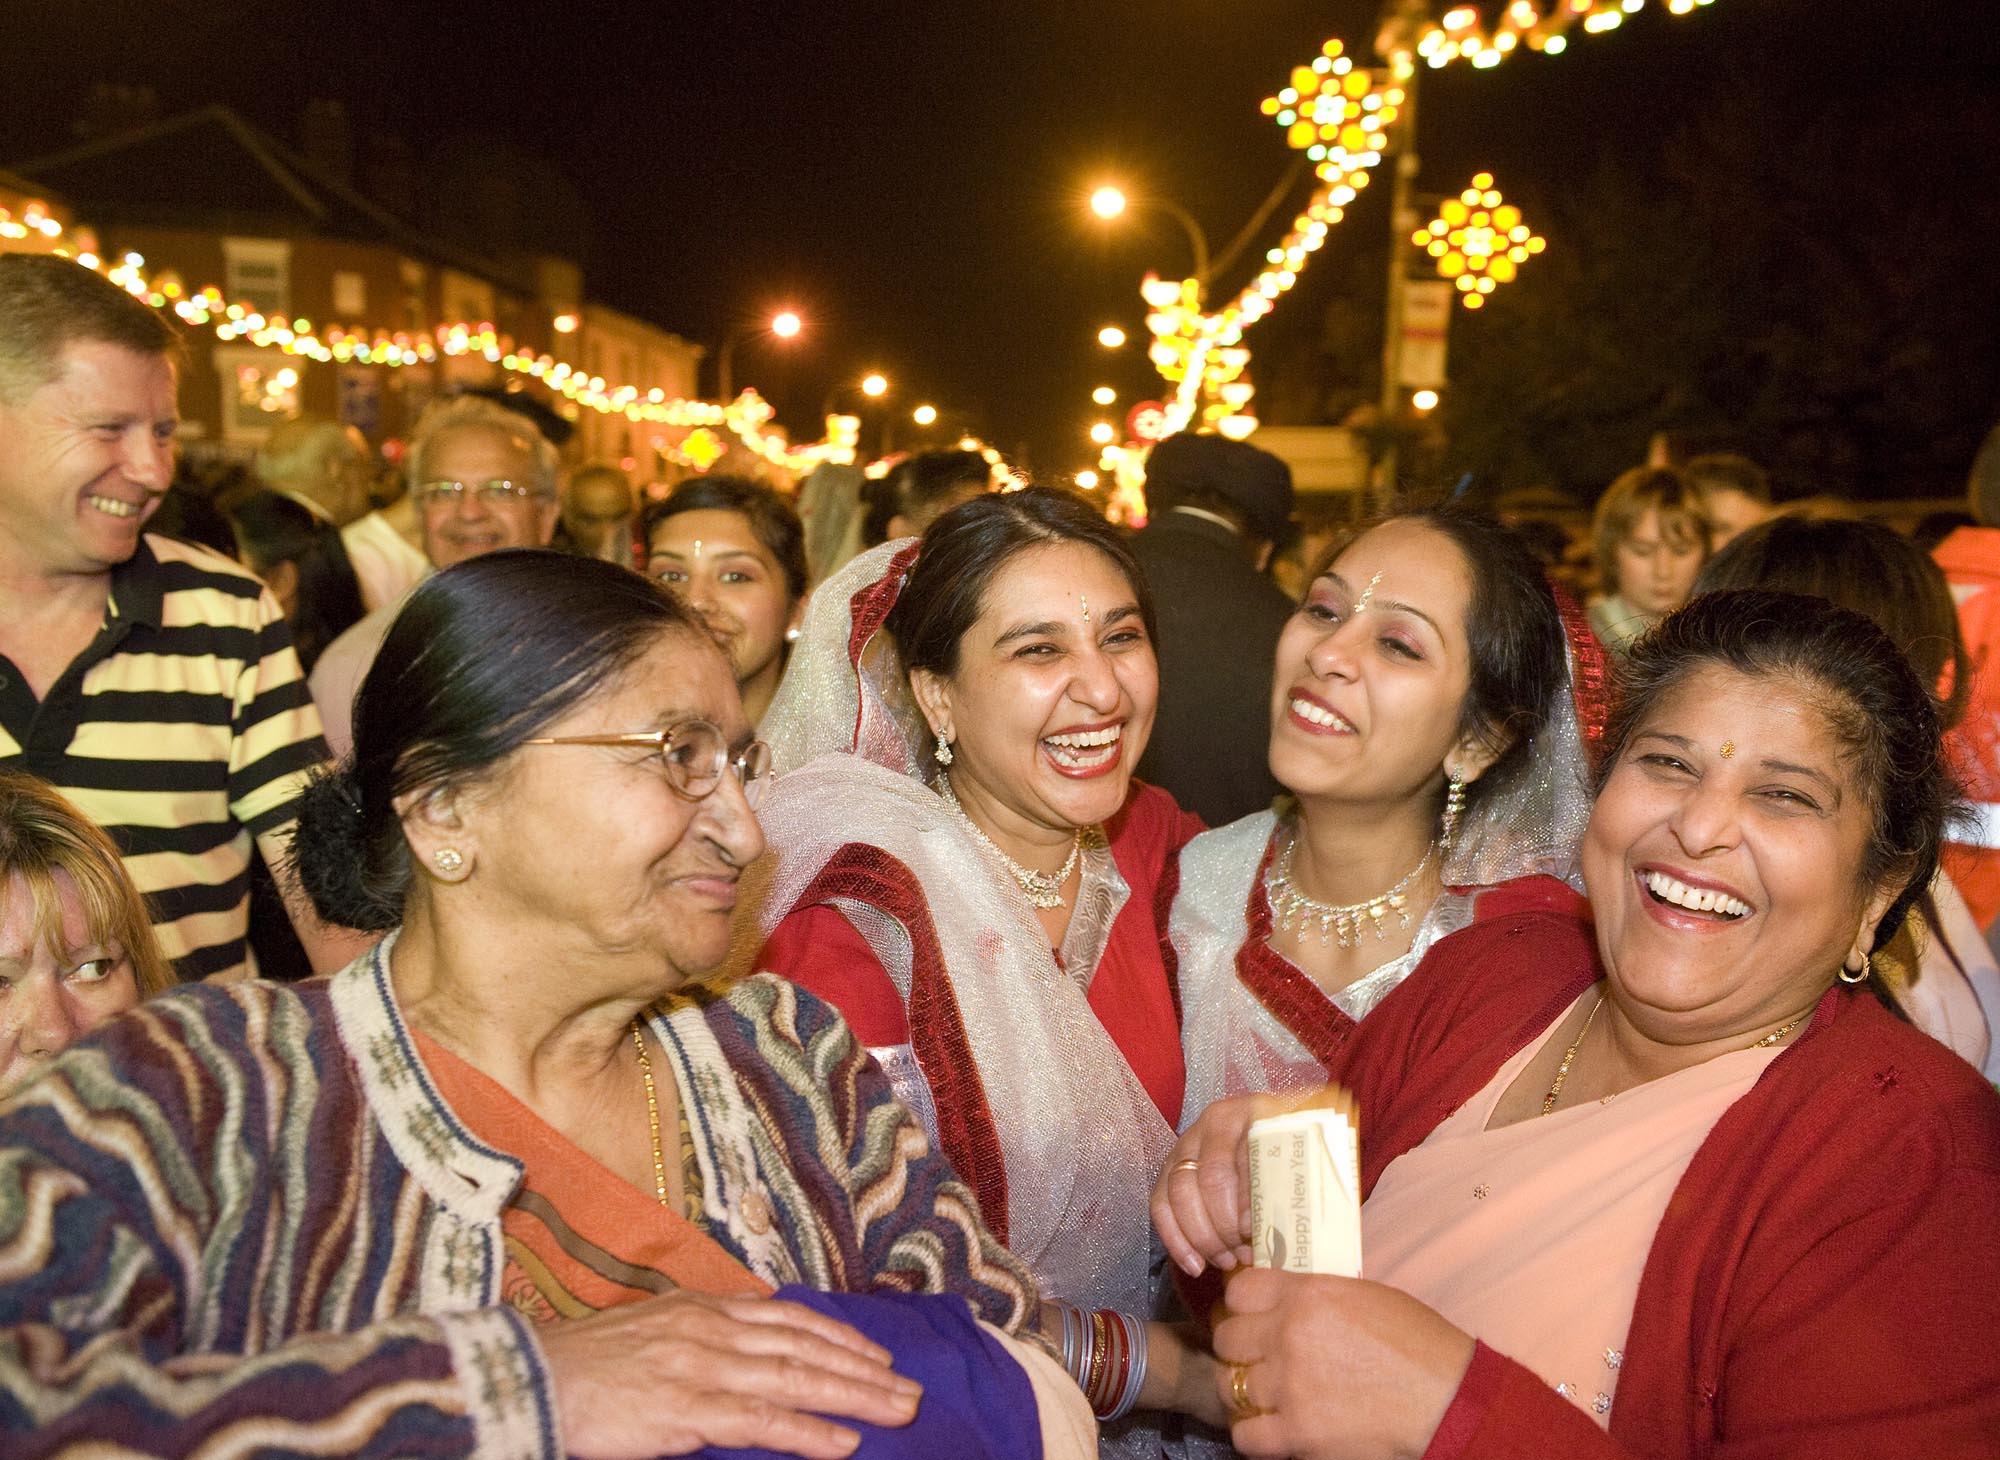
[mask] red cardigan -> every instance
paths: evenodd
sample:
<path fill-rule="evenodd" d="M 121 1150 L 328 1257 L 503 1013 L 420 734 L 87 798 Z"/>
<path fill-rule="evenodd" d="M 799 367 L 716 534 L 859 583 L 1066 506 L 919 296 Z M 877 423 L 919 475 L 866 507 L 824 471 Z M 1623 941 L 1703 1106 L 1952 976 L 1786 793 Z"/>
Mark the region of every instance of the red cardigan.
<path fill-rule="evenodd" d="M 1608 1457 L 1844 1460 L 1861 1457 L 2000 1457 L 2000 1098 L 1954 1053 L 1886 1012 L 1872 997 L 1836 984 L 1817 1006 L 1810 1026 L 1719 1121 L 1684 1173 L 1655 1237 L 1641 1280 L 1608 1434 L 1533 1372 L 1481 1344 L 1425 1460 Z M 1354 1091 L 1364 1118 L 1363 1195 L 1395 1157 L 1419 1144 L 1600 976 L 1588 924 L 1561 911 L 1531 910 L 1478 923 L 1455 937 L 1448 967 L 1431 958 L 1373 1012 L 1336 1057 L 1331 1076 Z"/>

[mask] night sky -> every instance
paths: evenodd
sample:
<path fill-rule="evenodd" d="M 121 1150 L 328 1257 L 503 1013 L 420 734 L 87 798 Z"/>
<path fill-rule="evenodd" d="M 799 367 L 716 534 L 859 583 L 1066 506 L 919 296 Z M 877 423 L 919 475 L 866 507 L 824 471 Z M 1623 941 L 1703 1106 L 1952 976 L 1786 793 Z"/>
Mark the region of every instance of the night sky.
<path fill-rule="evenodd" d="M 808 335 L 788 347 L 741 346 L 736 377 L 771 395 L 795 430 L 806 428 L 828 390 L 875 367 L 891 376 L 903 409 L 923 399 L 955 412 L 1044 474 L 1087 464 L 1088 389 L 1108 381 L 1128 399 L 1158 389 L 1141 350 L 1140 274 L 1184 269 L 1188 245 L 1169 220 L 1129 216 L 1115 232 L 1082 209 L 1090 184 L 1107 177 L 1181 201 L 1222 249 L 1291 159 L 1258 103 L 1332 35 L 1367 53 L 1377 6 L 1366 1 L 1018 0 L 1008 4 L 397 3 L 279 4 L 17 1 L 0 14 L 0 166 L 64 147 L 93 81 L 151 86 L 165 114 L 219 100 L 294 144 L 306 100 L 331 96 L 348 106 L 357 134 L 397 132 L 422 155 L 495 143 L 541 156 L 575 184 L 586 213 L 548 219 L 550 236 L 580 249 L 591 294 L 712 345 L 728 325 L 789 303 L 809 319 Z M 1927 137 L 1954 121 L 1933 100 L 1996 87 L 2000 42 L 1983 6 L 1902 0 L 1722 0 L 1686 18 L 1655 1 L 1616 33 L 1574 37 L 1568 53 L 1425 75 L 1420 137 L 1425 187 L 1444 192 L 1489 166 L 1512 198 L 1548 197 L 1606 165 L 1645 178 L 1691 126 L 1746 93 L 1768 104 L 1762 146 L 1782 151 L 1822 104 L 1900 90 L 1910 165 L 1841 183 L 1895 200 L 1899 189 L 1963 188 L 1997 233 L 2000 164 L 1928 178 Z M 1379 178 L 1313 265 L 1330 282 L 1382 247 L 1387 176 Z M 1324 304 L 1311 275 L 1250 338 L 1311 335 Z M 1968 389 L 1962 430 L 1974 436 L 2000 404 L 1983 383 Z M 1110 359 L 1093 343 L 1097 326 L 1113 320 L 1132 330 L 1136 343 Z M 1999 344 L 1963 368 L 2000 389 Z"/>

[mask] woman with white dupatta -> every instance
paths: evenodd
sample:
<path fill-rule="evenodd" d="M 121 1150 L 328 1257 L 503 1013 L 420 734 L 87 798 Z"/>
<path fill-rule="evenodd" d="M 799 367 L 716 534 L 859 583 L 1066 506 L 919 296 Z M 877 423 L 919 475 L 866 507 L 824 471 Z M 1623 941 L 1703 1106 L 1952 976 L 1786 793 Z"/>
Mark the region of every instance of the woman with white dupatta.
<path fill-rule="evenodd" d="M 1276 651 L 1269 764 L 1291 799 L 1196 838 L 1184 851 L 1170 929 L 1182 978 L 1188 1082 L 1184 1125 L 1225 1095 L 1320 1087 L 1328 1063 L 1364 1017 L 1428 956 L 1449 957 L 1449 936 L 1477 920 L 1532 906 L 1581 904 L 1568 879 L 1588 807 L 1587 767 L 1565 655 L 1565 620 L 1536 562 L 1505 527 L 1458 509 L 1442 508 L 1394 514 L 1346 543 L 1319 566 Z M 1601 660 L 1578 661 L 1586 690 L 1602 688 Z M 1568 639 L 1580 656 L 1598 648 L 1579 623 Z"/>
<path fill-rule="evenodd" d="M 1159 1454 L 1158 1434 L 1121 1419 L 1137 1405 L 1220 1411 L 1206 1357 L 1187 1354 L 1151 1320 L 1159 1297 L 1147 1197 L 1183 1114 L 1179 1002 L 1163 930 L 1176 852 L 1200 827 L 1161 790 L 1131 781 L 1158 700 L 1150 601 L 1121 535 L 1078 498 L 1036 489 L 972 500 L 934 521 L 920 542 L 890 542 L 859 557 L 814 596 L 787 678 L 763 724 L 782 774 L 759 813 L 773 854 L 753 872 L 745 900 L 766 940 L 755 966 L 795 980 L 838 1007 L 980 1202 L 983 1215 L 1053 1298 L 1043 1324 L 1110 1429 L 1106 1453 Z"/>

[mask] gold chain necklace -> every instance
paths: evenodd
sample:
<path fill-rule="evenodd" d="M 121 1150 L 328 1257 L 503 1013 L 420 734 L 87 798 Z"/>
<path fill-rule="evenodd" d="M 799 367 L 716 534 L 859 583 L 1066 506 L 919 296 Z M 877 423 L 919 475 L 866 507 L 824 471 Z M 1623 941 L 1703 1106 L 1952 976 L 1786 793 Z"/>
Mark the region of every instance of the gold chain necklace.
<path fill-rule="evenodd" d="M 995 843 L 966 813 L 957 799 L 948 775 L 939 778 L 939 794 L 979 842 L 1000 859 L 1031 904 L 1041 910 L 1051 910 L 1065 905 L 1062 889 L 1076 868 L 1084 845 L 1085 832 L 1081 829 L 1076 833 L 1069 856 L 1060 869 L 1053 873 L 1039 872 L 1015 860 Z"/>
<path fill-rule="evenodd" d="M 635 1020 L 632 1031 L 648 1107 L 654 1169 L 656 1199 L 664 1207 L 670 1206 L 661 1124 L 656 1089 L 640 1021 Z"/>
<path fill-rule="evenodd" d="M 1604 1001 L 1604 996 L 1600 994 L 1582 1028 L 1566 1050 L 1550 1087 L 1542 1104 L 1540 1114 L 1546 1116 L 1552 1112 L 1580 1047 Z M 1746 1050 L 1772 1046 L 1805 1021 L 1808 1015 L 1801 1015 L 1745 1047 Z"/>
<path fill-rule="evenodd" d="M 1343 950 L 1357 945 L 1363 929 L 1371 928 L 1379 941 L 1387 938 L 1386 917 L 1394 912 L 1401 927 L 1408 928 L 1412 920 L 1407 891 L 1429 866 L 1438 850 L 1438 842 L 1431 843 L 1416 866 L 1392 887 L 1377 896 L 1350 905 L 1335 905 L 1318 901 L 1301 890 L 1291 876 L 1297 833 L 1291 831 L 1266 881 L 1277 929 L 1290 930 L 1295 919 L 1299 924 L 1294 936 L 1303 943 L 1314 923 L 1318 924 L 1321 945 L 1326 946 L 1330 938 Z"/>

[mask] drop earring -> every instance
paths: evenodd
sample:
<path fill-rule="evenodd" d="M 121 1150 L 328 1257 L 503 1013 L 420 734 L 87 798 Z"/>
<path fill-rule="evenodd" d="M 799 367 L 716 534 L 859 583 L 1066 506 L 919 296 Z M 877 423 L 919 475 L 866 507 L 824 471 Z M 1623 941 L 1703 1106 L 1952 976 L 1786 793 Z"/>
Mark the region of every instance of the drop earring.
<path fill-rule="evenodd" d="M 940 766 L 949 767 L 953 762 L 955 757 L 948 739 L 944 730 L 940 729 L 936 733 L 936 744 L 933 754 L 936 761 Z"/>
<path fill-rule="evenodd" d="M 1438 839 L 1439 848 L 1447 851 L 1451 848 L 1463 812 L 1466 782 L 1453 771 L 1448 774 L 1447 794 Z"/>

